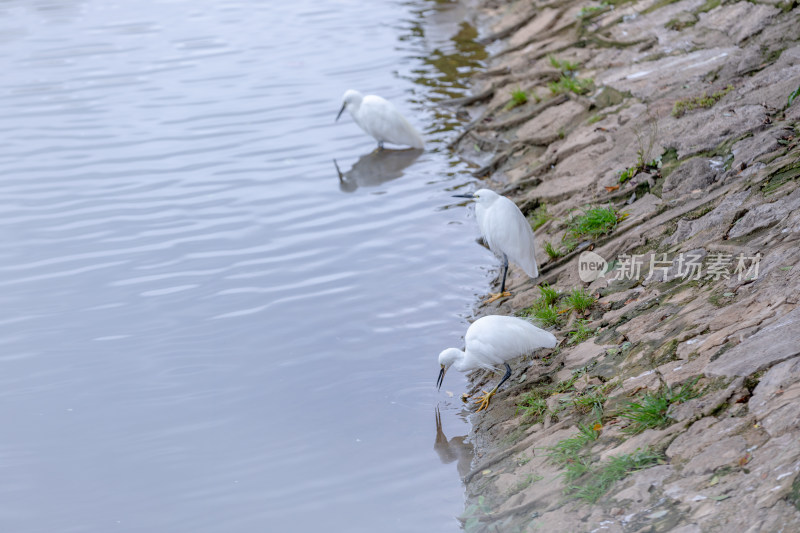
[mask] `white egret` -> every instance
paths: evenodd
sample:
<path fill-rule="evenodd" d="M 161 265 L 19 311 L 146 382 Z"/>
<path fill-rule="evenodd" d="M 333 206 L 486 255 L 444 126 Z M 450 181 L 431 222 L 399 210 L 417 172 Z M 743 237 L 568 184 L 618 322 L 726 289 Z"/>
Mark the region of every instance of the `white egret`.
<path fill-rule="evenodd" d="M 419 133 L 397 110 L 390 102 L 381 97 L 374 95 L 364 95 L 354 90 L 348 90 L 344 93 L 342 106 L 336 118 L 337 121 L 346 108 L 358 126 L 378 142 L 378 149 L 382 151 L 384 142 L 400 145 L 405 145 L 419 149 L 424 148 L 424 141 Z"/>
<path fill-rule="evenodd" d="M 461 198 L 468 198 L 476 200 L 476 216 L 479 228 L 491 251 L 503 259 L 504 268 L 500 293 L 492 294 L 487 303 L 512 294 L 504 290 L 510 259 L 521 267 L 529 277 L 534 278 L 538 277 L 538 270 L 535 255 L 535 237 L 532 229 L 526 218 L 514 202 L 488 189 L 480 189 L 472 193 L 453 196 Z"/>
<path fill-rule="evenodd" d="M 554 348 L 557 342 L 554 335 L 520 318 L 496 315 L 489 315 L 476 320 L 468 329 L 465 336 L 465 351 L 450 347 L 439 354 L 440 371 L 436 386 L 440 389 L 447 370 L 453 365 L 458 371 L 464 372 L 482 368 L 496 370 L 501 365 L 505 365 L 505 374 L 496 387 L 489 392 L 483 391 L 485 395 L 474 401 L 480 404 L 478 412 L 488 407 L 490 399 L 511 374 L 511 369 L 507 361 L 519 356 L 529 354 L 540 348 Z M 462 399 L 467 400 L 465 395 Z"/>

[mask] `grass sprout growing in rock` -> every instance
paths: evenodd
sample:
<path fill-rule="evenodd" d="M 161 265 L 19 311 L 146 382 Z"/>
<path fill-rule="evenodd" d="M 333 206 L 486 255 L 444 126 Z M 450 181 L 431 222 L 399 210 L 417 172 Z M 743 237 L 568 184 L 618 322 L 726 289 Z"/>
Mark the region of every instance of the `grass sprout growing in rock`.
<path fill-rule="evenodd" d="M 509 109 L 526 104 L 528 101 L 528 96 L 526 92 L 520 88 L 515 89 L 517 90 L 512 91 L 511 96 L 511 100 L 505 107 L 505 109 Z"/>
<path fill-rule="evenodd" d="M 619 180 L 621 184 L 631 179 L 641 172 L 656 172 L 660 171 L 662 164 L 662 156 L 652 158 L 652 151 L 658 139 L 658 128 L 656 119 L 650 118 L 647 122 L 647 134 L 635 127 L 635 133 L 638 147 L 637 152 L 637 161 L 635 166 L 630 167 L 620 173 Z"/>
<path fill-rule="evenodd" d="M 553 217 L 547 211 L 547 207 L 545 204 L 541 204 L 535 209 L 530 217 L 530 222 L 531 226 L 534 231 L 538 229 L 549 220 Z"/>
<path fill-rule="evenodd" d="M 577 241 L 583 238 L 595 239 L 601 235 L 609 233 L 614 230 L 619 222 L 627 216 L 627 214 L 620 214 L 613 206 L 603 207 L 587 208 L 580 214 L 572 217 L 568 222 L 568 227 L 565 236 L 565 240 Z"/>
<path fill-rule="evenodd" d="M 548 59 L 551 65 L 562 73 L 563 75 L 568 76 L 577 71 L 580 65 L 566 60 L 558 60 L 554 55 L 548 55 Z"/>
<path fill-rule="evenodd" d="M 548 88 L 554 95 L 563 94 L 571 92 L 580 95 L 588 93 L 594 88 L 594 81 L 590 78 L 583 79 L 562 74 L 561 78 L 557 81 L 548 83 Z"/>
<path fill-rule="evenodd" d="M 547 410 L 547 402 L 540 394 L 534 393 L 530 393 L 523 398 L 522 403 L 517 406 L 516 414 L 522 414 L 524 418 L 532 418 L 537 419 L 545 414 Z"/>
<path fill-rule="evenodd" d="M 792 105 L 793 101 L 799 96 L 800 96 L 800 86 L 797 86 L 799 87 L 788 96 L 788 100 L 787 107 Z"/>
<path fill-rule="evenodd" d="M 599 432 L 588 426 L 580 424 L 578 433 L 572 437 L 560 441 L 554 446 L 547 449 L 547 455 L 550 461 L 564 469 L 563 476 L 567 481 L 572 481 L 580 477 L 590 470 L 591 462 L 591 458 L 587 455 L 583 455 L 580 453 L 587 444 L 596 440 L 599 436 Z"/>
<path fill-rule="evenodd" d="M 670 387 L 664 387 L 655 393 L 647 392 L 638 402 L 630 402 L 622 407 L 617 416 L 629 421 L 629 425 L 622 430 L 627 434 L 638 434 L 648 429 L 656 429 L 668 426 L 673 420 L 666 414 L 671 404 L 678 404 L 700 396 L 699 392 L 693 388 L 697 380 L 693 380 L 676 390 Z"/>
<path fill-rule="evenodd" d="M 560 316 L 555 306 L 551 305 L 541 305 L 536 308 L 531 315 L 536 320 L 544 327 L 558 326 L 560 320 Z"/>
<path fill-rule="evenodd" d="M 588 321 L 583 319 L 580 319 L 575 322 L 574 329 L 568 333 L 568 344 L 573 345 L 578 344 L 590 338 L 595 334 L 595 330 L 587 327 L 586 325 Z"/>
<path fill-rule="evenodd" d="M 545 305 L 552 305 L 556 303 L 560 295 L 557 289 L 554 288 L 548 284 L 546 283 L 539 286 L 540 294 L 540 301 Z"/>
<path fill-rule="evenodd" d="M 551 260 L 555 260 L 562 256 L 562 252 L 557 248 L 556 248 L 548 241 L 546 241 L 543 246 L 544 250 L 548 256 Z"/>
<path fill-rule="evenodd" d="M 576 287 L 565 297 L 565 302 L 570 309 L 573 309 L 579 313 L 583 313 L 591 307 L 596 302 L 596 298 L 584 289 L 580 287 Z"/>
<path fill-rule="evenodd" d="M 603 406 L 607 399 L 601 390 L 595 389 L 594 390 L 588 391 L 573 398 L 572 401 L 573 406 L 576 412 L 580 414 L 587 414 L 592 412 L 596 413 L 598 419 L 602 417 Z"/>
<path fill-rule="evenodd" d="M 678 118 L 682 116 L 687 112 L 699 108 L 709 108 L 714 105 L 734 88 L 732 85 L 728 85 L 726 88 L 709 95 L 705 91 L 701 96 L 689 98 L 677 101 L 674 105 L 671 113 L 673 117 Z"/>
<path fill-rule="evenodd" d="M 587 503 L 596 503 L 618 481 L 637 471 L 662 463 L 662 457 L 658 454 L 647 449 L 642 450 L 638 449 L 633 453 L 611 457 L 605 462 L 590 470 L 580 485 L 572 485 L 565 491 Z"/>

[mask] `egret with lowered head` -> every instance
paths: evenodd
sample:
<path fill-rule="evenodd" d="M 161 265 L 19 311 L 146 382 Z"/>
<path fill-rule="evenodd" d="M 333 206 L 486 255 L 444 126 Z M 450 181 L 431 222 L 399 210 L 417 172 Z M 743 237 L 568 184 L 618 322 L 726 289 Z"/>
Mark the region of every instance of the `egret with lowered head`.
<path fill-rule="evenodd" d="M 383 149 L 384 142 L 400 145 L 404 145 L 419 149 L 424 148 L 424 142 L 420 134 L 397 110 L 390 102 L 379 96 L 373 95 L 363 95 L 359 92 L 351 89 L 344 93 L 342 106 L 336 118 L 337 121 L 346 108 L 358 126 L 377 141 L 379 150 Z"/>
<path fill-rule="evenodd" d="M 499 388 L 511 375 L 511 369 L 507 361 L 519 356 L 529 354 L 540 348 L 552 348 L 556 346 L 557 341 L 554 335 L 520 318 L 496 315 L 489 315 L 476 320 L 468 329 L 465 336 L 465 351 L 450 347 L 439 354 L 440 371 L 436 386 L 440 389 L 447 370 L 453 365 L 457 371 L 465 372 L 481 368 L 495 370 L 501 366 L 505 365 L 505 374 L 496 387 L 489 392 L 483 391 L 484 395 L 474 401 L 480 404 L 478 411 L 487 408 L 491 398 Z M 466 400 L 466 395 L 461 398 Z"/>
<path fill-rule="evenodd" d="M 529 222 L 514 202 L 488 189 L 480 189 L 472 193 L 453 196 L 457 197 L 474 199 L 476 203 L 476 217 L 480 231 L 491 251 L 503 259 L 504 268 L 500 292 L 496 294 L 491 294 L 486 303 L 492 302 L 502 297 L 511 296 L 510 292 L 505 291 L 505 284 L 509 263 L 509 259 L 520 266 L 530 278 L 538 278 L 538 270 L 535 255 L 535 237 Z"/>

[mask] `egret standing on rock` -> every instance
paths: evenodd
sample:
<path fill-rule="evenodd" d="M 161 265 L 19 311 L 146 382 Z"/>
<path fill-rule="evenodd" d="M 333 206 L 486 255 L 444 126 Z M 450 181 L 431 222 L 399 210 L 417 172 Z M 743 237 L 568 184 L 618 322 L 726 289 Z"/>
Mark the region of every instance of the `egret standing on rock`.
<path fill-rule="evenodd" d="M 446 372 L 451 366 L 455 366 L 456 370 L 464 372 L 482 368 L 493 370 L 505 365 L 505 374 L 496 387 L 474 401 L 480 404 L 478 412 L 488 407 L 491 398 L 499 388 L 511 375 L 511 369 L 507 361 L 519 356 L 529 354 L 540 348 L 554 348 L 557 342 L 554 335 L 537 327 L 525 320 L 514 317 L 495 315 L 489 315 L 476 320 L 468 329 L 465 336 L 465 351 L 450 347 L 439 354 L 440 371 L 436 386 L 440 389 Z M 466 402 L 466 395 L 462 397 Z"/>
<path fill-rule="evenodd" d="M 336 118 L 337 121 L 346 108 L 358 126 L 378 142 L 378 149 L 382 151 L 384 142 L 400 145 L 405 145 L 419 149 L 424 148 L 424 141 L 419 133 L 396 109 L 393 104 L 381 97 L 374 95 L 365 96 L 354 90 L 348 90 L 344 93 L 342 106 Z"/>
<path fill-rule="evenodd" d="M 472 193 L 454 196 L 461 198 L 468 198 L 476 200 L 476 216 L 479 228 L 487 244 L 492 252 L 503 258 L 504 267 L 500 293 L 491 295 L 487 303 L 492 302 L 504 296 L 510 296 L 510 292 L 505 291 L 505 284 L 510 259 L 521 267 L 529 277 L 534 278 L 538 277 L 538 270 L 535 255 L 535 237 L 529 222 L 514 202 L 488 189 L 480 189 Z"/>

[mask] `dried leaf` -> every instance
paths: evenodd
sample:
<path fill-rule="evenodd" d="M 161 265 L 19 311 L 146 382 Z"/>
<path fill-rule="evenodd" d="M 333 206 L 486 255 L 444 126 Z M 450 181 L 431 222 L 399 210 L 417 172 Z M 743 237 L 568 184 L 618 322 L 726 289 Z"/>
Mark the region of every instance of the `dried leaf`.
<path fill-rule="evenodd" d="M 618 185 L 614 185 L 616 186 L 605 186 L 606 191 L 608 192 L 612 192 L 617 190 L 621 187 Z"/>
<path fill-rule="evenodd" d="M 719 476 L 715 475 L 716 476 L 713 476 L 708 485 L 709 487 L 712 486 L 716 485 L 719 481 Z"/>

